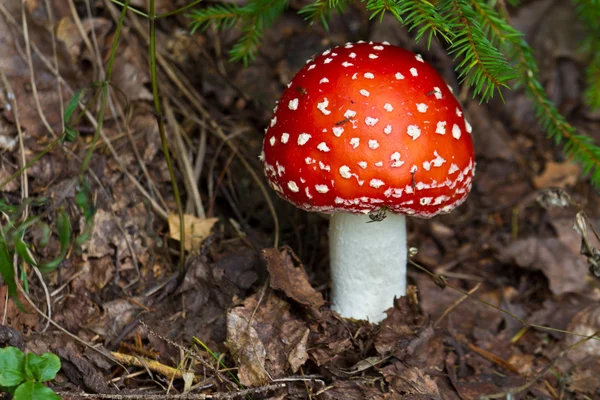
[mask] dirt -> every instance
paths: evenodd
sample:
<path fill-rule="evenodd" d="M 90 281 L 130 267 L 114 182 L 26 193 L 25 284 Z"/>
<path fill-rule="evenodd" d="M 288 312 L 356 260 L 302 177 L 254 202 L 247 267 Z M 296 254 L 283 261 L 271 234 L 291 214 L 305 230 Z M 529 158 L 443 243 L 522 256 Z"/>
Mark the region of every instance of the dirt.
<path fill-rule="evenodd" d="M 209 30 L 190 35 L 187 16 L 182 15 L 158 21 L 159 81 L 165 123 L 185 214 L 186 256 L 180 264 L 179 217 L 154 113 L 148 66 L 147 20 L 128 13 L 119 44 L 103 132 L 85 176 L 90 185 L 95 213 L 89 222 L 78 205 L 79 170 L 92 140 L 99 110 L 97 102 L 75 123 L 79 138 L 57 146 L 0 191 L 1 201 L 18 206 L 24 197 L 45 198 L 44 202 L 30 202 L 26 211 L 54 228 L 58 210 L 67 211 L 75 235 L 91 227 L 87 241 L 70 244 L 67 256 L 57 270 L 39 276 L 27 266 L 28 294 L 19 293 L 20 307 L 7 298 L 7 286 L 0 288 L 1 308 L 0 343 L 36 352 L 52 351 L 61 358 L 63 368 L 51 385 L 64 399 L 101 394 L 164 398 L 174 394 L 209 395 L 218 398 L 287 399 L 585 399 L 600 398 L 600 344 L 593 336 L 600 330 L 600 281 L 588 264 L 599 244 L 592 228 L 600 229 L 600 196 L 586 174 L 546 138 L 522 89 L 504 90 L 504 102 L 497 98 L 483 104 L 458 83 L 452 61 L 441 44 L 418 42 L 390 16 L 369 23 L 363 4 L 355 4 L 341 14 L 333 13 L 329 31 L 301 20 L 295 4 L 268 29 L 256 60 L 246 67 L 228 62 L 228 51 L 239 33 Z M 327 217 L 300 211 L 256 185 L 264 180 L 258 156 L 275 102 L 295 72 L 313 55 L 330 47 L 359 39 L 390 42 L 422 54 L 454 88 L 472 125 L 478 165 L 473 189 L 466 203 L 451 214 L 429 220 L 409 219 L 409 245 L 419 249 L 409 269 L 409 294 L 397 300 L 381 324 L 343 319 L 329 309 Z M 0 2 L 0 68 L 10 86 L 0 91 L 0 182 L 19 169 L 22 157 L 30 161 L 63 131 L 63 109 L 77 89 L 88 88 L 81 100 L 91 100 L 105 71 L 120 10 L 108 1 L 76 1 L 23 1 Z M 600 113 L 587 108 L 583 100 L 586 59 L 577 50 L 583 33 L 570 2 L 532 0 L 511 11 L 511 22 L 525 33 L 540 63 L 540 79 L 559 108 L 574 126 L 600 143 Z M 25 238 L 39 259 L 52 259 L 61 251 L 56 231 L 45 245 L 42 224 L 30 227 Z M 170 12 L 185 1 L 157 1 L 157 12 Z M 136 1 L 131 4 L 145 11 L 146 2 Z M 51 325 L 41 316 L 51 310 Z"/>

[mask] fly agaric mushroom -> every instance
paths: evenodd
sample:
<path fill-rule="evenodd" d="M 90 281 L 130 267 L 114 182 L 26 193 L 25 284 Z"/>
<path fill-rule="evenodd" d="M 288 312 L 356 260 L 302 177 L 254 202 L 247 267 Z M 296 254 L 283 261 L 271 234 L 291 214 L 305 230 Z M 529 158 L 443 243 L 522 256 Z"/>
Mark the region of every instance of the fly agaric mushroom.
<path fill-rule="evenodd" d="M 475 167 L 471 128 L 450 88 L 432 66 L 424 62 L 421 56 L 388 44 L 357 42 L 328 50 L 308 62 L 289 83 L 280 100 L 266 133 L 261 157 L 269 183 L 279 196 L 305 210 L 333 214 L 330 221 L 330 248 L 333 308 L 342 316 L 379 322 L 385 317 L 385 310 L 392 306 L 394 297 L 405 295 L 407 254 L 405 215 L 427 218 L 451 211 L 465 200 L 470 190 Z"/>

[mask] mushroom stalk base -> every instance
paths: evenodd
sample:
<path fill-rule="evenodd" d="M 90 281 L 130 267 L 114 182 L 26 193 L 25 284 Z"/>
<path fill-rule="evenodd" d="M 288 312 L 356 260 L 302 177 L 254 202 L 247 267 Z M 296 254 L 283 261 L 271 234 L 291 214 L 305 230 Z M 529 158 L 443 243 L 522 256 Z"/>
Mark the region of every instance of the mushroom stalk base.
<path fill-rule="evenodd" d="M 385 310 L 393 306 L 393 298 L 405 295 L 406 287 L 407 248 L 406 243 L 406 224 L 404 215 L 388 213 L 384 221 L 372 222 L 368 215 L 361 215 L 345 213 L 336 213 L 331 217 L 329 234 L 333 309 L 343 317 L 358 319 L 367 319 L 375 324 L 386 317 Z"/>

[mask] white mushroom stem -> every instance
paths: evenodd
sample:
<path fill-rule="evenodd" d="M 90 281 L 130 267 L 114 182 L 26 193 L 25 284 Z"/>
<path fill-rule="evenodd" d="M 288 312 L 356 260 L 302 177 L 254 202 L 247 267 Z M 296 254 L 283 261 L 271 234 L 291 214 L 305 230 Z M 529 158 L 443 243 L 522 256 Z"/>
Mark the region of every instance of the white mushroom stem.
<path fill-rule="evenodd" d="M 407 246 L 406 241 L 406 225 L 404 216 L 388 212 L 384 221 L 372 222 L 368 215 L 361 215 L 346 213 L 336 213 L 331 217 L 329 235 L 333 309 L 343 317 L 358 319 L 366 319 L 374 323 L 381 322 L 386 316 L 385 311 L 393 305 L 393 298 L 405 295 L 406 289 Z"/>

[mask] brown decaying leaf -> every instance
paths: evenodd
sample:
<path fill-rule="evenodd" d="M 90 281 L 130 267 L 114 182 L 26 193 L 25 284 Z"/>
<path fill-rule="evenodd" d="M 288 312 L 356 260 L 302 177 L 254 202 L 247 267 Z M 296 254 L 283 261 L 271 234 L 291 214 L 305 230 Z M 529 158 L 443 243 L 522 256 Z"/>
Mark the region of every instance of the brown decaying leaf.
<path fill-rule="evenodd" d="M 563 188 L 574 185 L 581 174 L 581 170 L 578 165 L 570 161 L 561 162 L 559 163 L 550 161 L 546 163 L 543 173 L 533 178 L 533 184 L 537 189 L 554 188 L 558 187 Z"/>
<path fill-rule="evenodd" d="M 238 376 L 243 385 L 250 386 L 257 386 L 266 384 L 270 378 L 276 378 L 282 376 L 292 370 L 296 370 L 306 362 L 308 355 L 306 351 L 308 334 L 306 324 L 291 314 L 289 304 L 268 288 L 261 299 L 260 292 L 244 300 L 243 305 L 232 309 L 229 313 L 227 319 L 227 339 L 225 344 L 239 368 Z"/>
<path fill-rule="evenodd" d="M 270 286 L 274 289 L 283 291 L 286 296 L 298 303 L 317 309 L 325 304 L 323 296 L 310 285 L 306 272 L 301 264 L 295 266 L 291 254 L 292 250 L 286 247 L 281 251 L 274 249 L 264 249 L 262 253 L 267 265 L 270 276 Z"/>
<path fill-rule="evenodd" d="M 576 293 L 583 292 L 587 288 L 586 277 L 588 273 L 588 268 L 580 257 L 573 255 L 567 246 L 557 239 L 553 238 L 528 238 L 516 241 L 500 252 L 499 257 L 503 263 L 514 263 L 520 267 L 530 269 L 542 271 L 549 281 L 550 290 L 556 295 L 567 293 Z"/>
<path fill-rule="evenodd" d="M 209 235 L 213 227 L 218 220 L 217 218 L 199 218 L 193 215 L 185 214 L 184 217 L 185 243 L 185 249 L 189 251 L 198 249 L 202 243 Z M 180 220 L 178 214 L 170 214 L 168 218 L 169 226 L 169 234 L 172 239 L 179 241 L 180 239 Z"/>
<path fill-rule="evenodd" d="M 419 398 L 441 400 L 440 394 L 437 385 L 428 374 L 425 374 L 421 369 L 414 367 L 409 367 L 401 362 L 396 362 L 380 371 L 390 386 L 390 392 L 394 392 L 402 396 L 397 399 L 406 398 L 412 398 L 408 396 L 423 396 Z"/>

